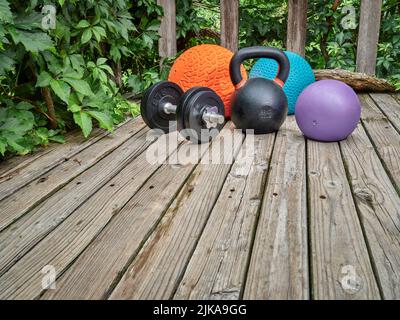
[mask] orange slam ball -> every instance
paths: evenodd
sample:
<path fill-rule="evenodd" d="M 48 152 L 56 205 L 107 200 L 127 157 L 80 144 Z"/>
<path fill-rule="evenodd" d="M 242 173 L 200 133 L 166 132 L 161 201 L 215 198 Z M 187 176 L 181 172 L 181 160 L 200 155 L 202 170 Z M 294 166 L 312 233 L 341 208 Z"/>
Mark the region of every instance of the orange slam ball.
<path fill-rule="evenodd" d="M 203 86 L 211 88 L 220 96 L 224 103 L 225 109 L 225 116 L 230 118 L 231 110 L 230 102 L 231 96 L 235 89 L 231 82 L 229 70 L 229 63 L 234 53 L 223 47 L 216 45 L 205 44 L 193 47 L 184 52 L 174 63 L 169 75 L 168 80 L 176 83 L 185 91 L 196 86 Z M 247 79 L 247 73 L 242 65 L 242 73 L 243 79 Z"/>

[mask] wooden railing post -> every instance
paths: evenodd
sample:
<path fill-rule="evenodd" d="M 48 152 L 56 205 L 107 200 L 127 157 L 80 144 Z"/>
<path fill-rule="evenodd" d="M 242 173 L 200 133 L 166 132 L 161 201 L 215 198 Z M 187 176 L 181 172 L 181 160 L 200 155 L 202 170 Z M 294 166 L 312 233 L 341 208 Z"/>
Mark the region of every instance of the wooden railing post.
<path fill-rule="evenodd" d="M 238 44 L 239 22 L 239 0 L 220 0 L 221 24 L 221 45 L 229 49 L 235 53 L 238 49 Z"/>
<path fill-rule="evenodd" d="M 287 36 L 287 50 L 297 53 L 304 57 L 305 53 L 306 38 L 307 24 L 307 0 L 289 0 L 288 5 L 288 13 Z"/>
<path fill-rule="evenodd" d="M 356 67 L 356 71 L 372 75 L 375 75 L 377 54 L 377 47 L 379 39 L 379 35 L 381 14 L 382 0 L 361 0 L 361 7 L 358 38 L 357 52 Z"/>
<path fill-rule="evenodd" d="M 166 57 L 170 57 L 176 55 L 177 51 L 176 32 L 176 4 L 175 0 L 157 0 L 158 5 L 163 6 L 164 15 L 161 21 L 159 32 L 160 37 L 159 42 L 159 54 L 162 60 Z"/>

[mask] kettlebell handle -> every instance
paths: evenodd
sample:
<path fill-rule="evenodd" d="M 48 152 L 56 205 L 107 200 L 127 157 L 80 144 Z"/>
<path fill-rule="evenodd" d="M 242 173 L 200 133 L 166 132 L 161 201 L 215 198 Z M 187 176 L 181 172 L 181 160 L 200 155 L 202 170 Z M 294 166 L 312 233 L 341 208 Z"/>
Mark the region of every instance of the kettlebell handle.
<path fill-rule="evenodd" d="M 241 49 L 233 56 L 230 62 L 230 75 L 232 83 L 235 87 L 239 85 L 243 80 L 240 69 L 242 62 L 248 59 L 257 58 L 269 58 L 277 61 L 278 65 L 278 73 L 274 81 L 278 83 L 282 87 L 288 77 L 290 69 L 290 63 L 287 57 L 283 51 L 279 49 L 271 47 L 258 46 L 254 46 Z"/>

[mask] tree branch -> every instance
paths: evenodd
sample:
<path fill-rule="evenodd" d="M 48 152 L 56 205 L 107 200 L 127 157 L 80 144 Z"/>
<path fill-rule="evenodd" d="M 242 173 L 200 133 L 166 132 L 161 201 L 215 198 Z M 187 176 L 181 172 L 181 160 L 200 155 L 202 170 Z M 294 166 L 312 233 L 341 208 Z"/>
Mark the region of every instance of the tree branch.
<path fill-rule="evenodd" d="M 55 112 L 54 105 L 50 90 L 48 87 L 43 87 L 45 88 L 41 88 L 41 92 L 43 97 L 44 97 L 47 107 L 49 113 L 49 117 L 51 128 L 55 129 L 57 126 L 56 116 Z"/>
<path fill-rule="evenodd" d="M 341 69 L 326 69 L 324 70 L 314 70 L 314 73 L 317 80 L 332 79 L 341 81 L 347 84 L 355 90 L 363 92 L 385 92 L 392 93 L 396 92 L 395 87 L 387 81 L 383 79 L 377 78 L 373 76 L 368 75 L 364 73 L 353 72 Z"/>
<path fill-rule="evenodd" d="M 114 80 L 117 86 L 120 88 L 122 87 L 122 76 L 121 63 L 120 61 L 116 63 L 113 62 L 112 65 L 112 67 L 114 75 Z"/>

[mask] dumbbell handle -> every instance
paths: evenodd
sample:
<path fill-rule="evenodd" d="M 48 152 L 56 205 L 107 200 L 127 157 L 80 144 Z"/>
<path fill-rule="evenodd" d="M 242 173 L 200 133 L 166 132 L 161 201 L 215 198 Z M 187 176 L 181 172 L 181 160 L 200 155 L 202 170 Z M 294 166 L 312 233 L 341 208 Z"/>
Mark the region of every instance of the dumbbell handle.
<path fill-rule="evenodd" d="M 167 102 L 163 107 L 165 113 L 168 114 L 176 114 L 176 112 L 177 106 L 172 104 L 173 103 Z"/>
<path fill-rule="evenodd" d="M 224 116 L 214 112 L 209 112 L 205 111 L 202 115 L 202 119 L 207 123 L 219 124 L 223 124 L 225 120 Z M 163 107 L 165 113 L 168 114 L 176 114 L 176 112 L 177 106 L 172 104 L 173 103 L 167 102 Z"/>
<path fill-rule="evenodd" d="M 223 124 L 225 120 L 225 118 L 224 116 L 217 113 L 211 112 L 204 112 L 202 116 L 202 119 L 206 122 L 216 123 L 219 124 Z"/>

